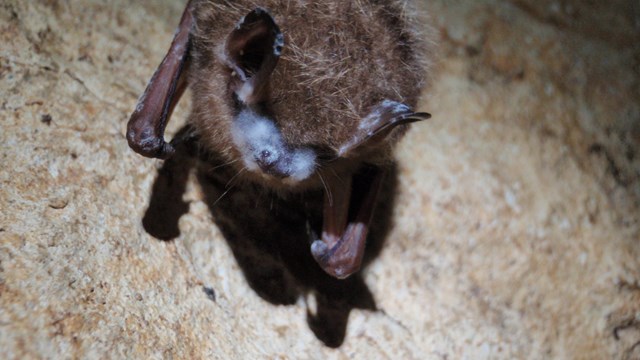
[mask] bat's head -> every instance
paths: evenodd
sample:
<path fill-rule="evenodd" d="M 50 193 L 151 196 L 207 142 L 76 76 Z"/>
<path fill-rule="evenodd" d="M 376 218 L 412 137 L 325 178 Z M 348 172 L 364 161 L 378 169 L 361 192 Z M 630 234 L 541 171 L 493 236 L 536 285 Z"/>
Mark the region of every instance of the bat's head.
<path fill-rule="evenodd" d="M 219 34 L 224 22 L 218 15 L 219 7 L 207 12 L 205 4 L 197 12 L 193 51 L 194 67 L 190 80 L 194 90 L 194 110 L 192 119 L 202 132 L 203 141 L 213 151 L 224 156 L 238 168 L 250 171 L 246 173 L 272 184 L 294 187 L 302 183 L 318 183 L 317 171 L 331 167 L 334 172 L 356 168 L 362 161 L 374 161 L 381 153 L 387 154 L 391 144 L 398 138 L 403 124 L 428 118 L 428 114 L 413 112 L 410 105 L 414 106 L 422 84 L 424 68 L 414 53 L 411 36 L 389 26 L 402 27 L 402 19 L 381 19 L 388 9 L 369 10 L 368 17 L 358 18 L 372 33 L 361 34 L 357 26 L 335 16 L 353 15 L 354 9 L 331 9 L 322 5 L 283 10 L 285 37 L 274 19 L 266 10 L 258 8 L 242 15 L 226 34 Z M 385 24 L 366 25 L 376 19 Z M 238 9 L 227 9 L 232 13 Z"/>
<path fill-rule="evenodd" d="M 236 149 L 241 155 L 242 165 L 250 171 L 291 183 L 300 182 L 310 177 L 316 168 L 318 155 L 313 149 L 307 146 L 298 146 L 288 143 L 284 138 L 269 107 L 269 83 L 284 46 L 284 37 L 274 20 L 265 10 L 258 8 L 243 17 L 226 40 L 222 60 L 230 71 L 228 75 L 228 87 L 234 109 L 234 118 L 231 125 L 231 137 Z"/>

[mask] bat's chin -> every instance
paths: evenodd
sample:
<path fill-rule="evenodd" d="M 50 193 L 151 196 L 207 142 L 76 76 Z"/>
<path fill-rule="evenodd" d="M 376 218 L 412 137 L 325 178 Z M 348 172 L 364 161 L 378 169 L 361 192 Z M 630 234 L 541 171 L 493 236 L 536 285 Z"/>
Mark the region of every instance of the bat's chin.
<path fill-rule="evenodd" d="M 249 171 L 252 176 L 260 181 L 266 182 L 274 184 L 284 184 L 291 181 L 291 180 L 288 174 L 284 172 L 273 170 L 275 169 L 263 169 L 254 163 L 246 163 L 246 167 Z"/>
<path fill-rule="evenodd" d="M 322 181 L 314 174 L 311 175 L 302 179 L 290 176 L 283 176 L 279 174 L 274 175 L 263 171 L 261 169 L 251 170 L 247 166 L 247 171 L 244 172 L 243 177 L 251 182 L 258 184 L 263 187 L 273 190 L 280 193 L 296 193 L 322 187 Z"/>

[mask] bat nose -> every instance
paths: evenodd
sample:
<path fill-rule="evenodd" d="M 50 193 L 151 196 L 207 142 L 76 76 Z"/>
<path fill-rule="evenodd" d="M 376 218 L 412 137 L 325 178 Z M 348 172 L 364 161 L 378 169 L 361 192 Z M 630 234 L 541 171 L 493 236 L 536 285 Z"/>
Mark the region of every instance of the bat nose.
<path fill-rule="evenodd" d="M 279 167 L 280 158 L 277 153 L 273 152 L 269 150 L 262 150 L 257 153 L 254 157 L 257 164 L 264 173 L 271 175 L 278 178 L 284 178 L 290 175 L 282 170 L 280 165 Z"/>
<path fill-rule="evenodd" d="M 271 151 L 267 150 L 263 150 L 254 156 L 254 157 L 256 161 L 260 168 L 264 171 L 266 171 L 272 168 L 273 168 L 277 161 L 278 157 L 278 156 L 272 153 Z"/>

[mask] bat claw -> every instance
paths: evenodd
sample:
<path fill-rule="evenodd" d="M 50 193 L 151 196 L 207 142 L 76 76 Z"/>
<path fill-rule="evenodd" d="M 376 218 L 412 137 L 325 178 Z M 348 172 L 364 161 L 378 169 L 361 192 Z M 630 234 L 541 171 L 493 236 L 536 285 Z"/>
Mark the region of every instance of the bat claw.
<path fill-rule="evenodd" d="M 414 113 L 408 114 L 402 117 L 402 120 L 409 122 L 414 122 L 426 120 L 431 118 L 431 114 L 430 113 L 422 112 L 416 112 L 418 113 Z"/>
<path fill-rule="evenodd" d="M 161 159 L 167 159 L 172 156 L 175 152 L 175 148 L 169 143 L 163 141 L 163 145 L 162 146 L 158 151 L 158 152 L 155 157 Z"/>
<path fill-rule="evenodd" d="M 372 146 L 381 143 L 384 139 L 392 130 L 398 126 L 425 120 L 431 118 L 431 114 L 424 112 L 413 112 L 410 107 L 404 104 L 389 100 L 385 100 L 373 108 L 370 114 L 361 120 L 358 133 L 350 140 L 341 147 L 338 152 L 338 156 L 343 157 L 348 157 L 351 152 L 361 147 Z"/>

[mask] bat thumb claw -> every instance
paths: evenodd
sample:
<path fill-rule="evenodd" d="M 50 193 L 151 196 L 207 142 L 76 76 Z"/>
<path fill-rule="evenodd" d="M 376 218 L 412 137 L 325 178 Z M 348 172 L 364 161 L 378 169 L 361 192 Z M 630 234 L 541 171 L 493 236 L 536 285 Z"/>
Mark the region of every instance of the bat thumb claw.
<path fill-rule="evenodd" d="M 163 139 L 163 144 L 161 148 L 159 150 L 155 157 L 160 159 L 164 159 L 165 160 L 171 157 L 175 153 L 175 149 L 171 144 L 166 142 Z"/>
<path fill-rule="evenodd" d="M 411 113 L 406 115 L 402 117 L 403 122 L 406 123 L 420 121 L 426 120 L 431 118 L 431 114 L 430 113 L 422 112 L 419 112 L 415 113 Z"/>

